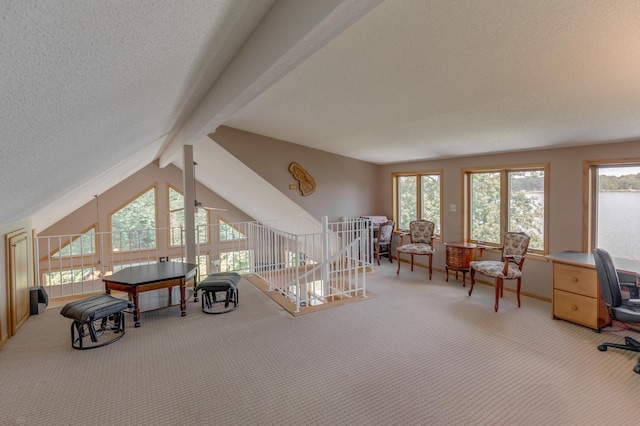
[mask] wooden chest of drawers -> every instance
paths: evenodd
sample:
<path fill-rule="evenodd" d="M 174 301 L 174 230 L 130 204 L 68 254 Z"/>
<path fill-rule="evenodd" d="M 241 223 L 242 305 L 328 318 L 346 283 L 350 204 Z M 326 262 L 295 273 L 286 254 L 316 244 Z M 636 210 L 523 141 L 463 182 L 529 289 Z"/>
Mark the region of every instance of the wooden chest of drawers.
<path fill-rule="evenodd" d="M 562 263 L 554 261 L 553 268 L 553 318 L 566 320 L 598 330 L 611 322 L 605 305 L 601 297 L 595 268 L 588 265 L 581 266 Z"/>
<path fill-rule="evenodd" d="M 466 286 L 466 274 L 469 270 L 469 263 L 474 260 L 476 245 L 471 243 L 457 242 L 453 242 L 451 243 L 445 243 L 446 251 L 446 258 L 445 269 L 446 281 L 448 281 L 449 270 L 456 271 L 456 280 L 458 271 L 463 272 L 463 286 Z"/>

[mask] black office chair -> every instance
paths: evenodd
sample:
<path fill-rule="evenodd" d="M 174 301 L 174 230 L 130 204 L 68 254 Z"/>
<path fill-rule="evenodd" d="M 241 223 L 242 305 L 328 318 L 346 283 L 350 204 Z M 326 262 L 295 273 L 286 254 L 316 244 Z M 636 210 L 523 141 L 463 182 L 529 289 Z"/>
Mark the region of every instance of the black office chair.
<path fill-rule="evenodd" d="M 593 252 L 597 274 L 602 296 L 612 319 L 616 319 L 622 322 L 640 323 L 640 299 L 622 299 L 621 283 L 613 261 L 609 253 L 605 249 L 596 248 Z M 607 343 L 603 343 L 598 346 L 599 351 L 605 351 L 610 347 L 637 352 L 640 352 L 640 342 L 628 336 L 625 336 L 625 344 Z M 640 374 L 640 358 L 633 371 Z M 625 283 L 625 285 L 631 285 L 635 286 L 635 283 Z"/>

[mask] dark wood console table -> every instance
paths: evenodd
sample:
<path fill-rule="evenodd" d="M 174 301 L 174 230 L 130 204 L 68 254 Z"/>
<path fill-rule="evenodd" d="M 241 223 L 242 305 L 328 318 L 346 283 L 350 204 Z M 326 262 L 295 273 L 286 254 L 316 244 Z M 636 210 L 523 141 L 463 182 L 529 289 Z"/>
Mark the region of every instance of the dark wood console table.
<path fill-rule="evenodd" d="M 449 274 L 449 269 L 456 272 L 456 279 L 458 279 L 458 272 L 463 272 L 463 287 L 466 287 L 466 273 L 470 271 L 469 263 L 475 259 L 475 250 L 478 249 L 482 250 L 482 248 L 473 243 L 457 242 L 445 243 L 446 251 L 446 261 L 445 266 L 446 282 L 448 282 Z"/>

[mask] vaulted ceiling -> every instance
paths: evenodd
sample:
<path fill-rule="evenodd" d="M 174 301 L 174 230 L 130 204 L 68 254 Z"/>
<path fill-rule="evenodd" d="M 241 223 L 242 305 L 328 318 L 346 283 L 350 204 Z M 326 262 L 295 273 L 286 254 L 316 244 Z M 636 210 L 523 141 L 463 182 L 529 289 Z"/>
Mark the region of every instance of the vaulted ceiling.
<path fill-rule="evenodd" d="M 571 0 L 526 2 L 509 0 L 220 0 L 185 1 L 149 0 L 108 2 L 0 0 L 0 172 L 0 226 L 29 216 L 40 230 L 156 159 L 162 166 L 178 160 L 183 144 L 197 145 L 220 124 L 379 164 L 520 150 L 640 139 L 640 1 Z"/>

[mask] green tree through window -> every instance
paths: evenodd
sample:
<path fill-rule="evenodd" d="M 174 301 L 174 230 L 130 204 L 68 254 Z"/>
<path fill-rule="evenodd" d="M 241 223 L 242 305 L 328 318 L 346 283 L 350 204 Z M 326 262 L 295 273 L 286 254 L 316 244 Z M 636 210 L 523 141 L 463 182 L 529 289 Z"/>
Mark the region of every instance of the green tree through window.
<path fill-rule="evenodd" d="M 501 240 L 501 233 L 500 208 L 501 204 L 500 189 L 500 173 L 474 173 L 470 175 L 471 181 L 471 239 L 480 242 L 491 242 L 499 244 Z"/>
<path fill-rule="evenodd" d="M 169 206 L 170 210 L 169 215 L 171 246 L 174 247 L 184 245 L 185 238 L 183 234 L 184 230 L 184 197 L 180 192 L 169 186 Z M 196 244 L 200 244 L 207 243 L 209 234 L 208 223 L 208 216 L 206 210 L 202 209 L 197 209 L 195 213 L 196 239 Z"/>
<path fill-rule="evenodd" d="M 545 232 L 546 226 L 545 220 L 546 208 L 545 200 L 548 192 L 546 176 L 548 166 L 540 166 L 527 169 L 509 168 L 498 170 L 466 171 L 465 175 L 467 192 L 466 197 L 468 201 L 466 208 L 468 239 L 475 242 L 501 245 L 503 232 L 525 232 L 532 238 L 529 247 L 531 251 L 546 252 Z"/>
<path fill-rule="evenodd" d="M 227 241 L 244 239 L 248 238 L 246 236 L 232 225 L 220 219 L 218 222 L 219 224 L 219 237 L 220 241 Z"/>
<path fill-rule="evenodd" d="M 51 257 L 62 257 L 77 256 L 91 254 L 95 254 L 95 228 L 92 228 L 85 233 L 79 236 L 73 238 L 72 242 L 62 242 L 62 248 L 51 255 Z"/>
<path fill-rule="evenodd" d="M 441 231 L 441 171 L 429 172 L 406 174 L 394 173 L 393 177 L 394 181 L 394 190 L 396 198 L 394 217 L 399 229 L 409 229 L 410 222 L 419 219 L 428 220 L 434 222 L 435 226 L 435 234 L 439 235 Z"/>
<path fill-rule="evenodd" d="M 111 215 L 111 227 L 113 234 L 113 238 L 112 247 L 114 251 L 128 251 L 153 248 L 156 248 L 156 217 L 155 188 L 152 188 L 115 213 Z"/>

